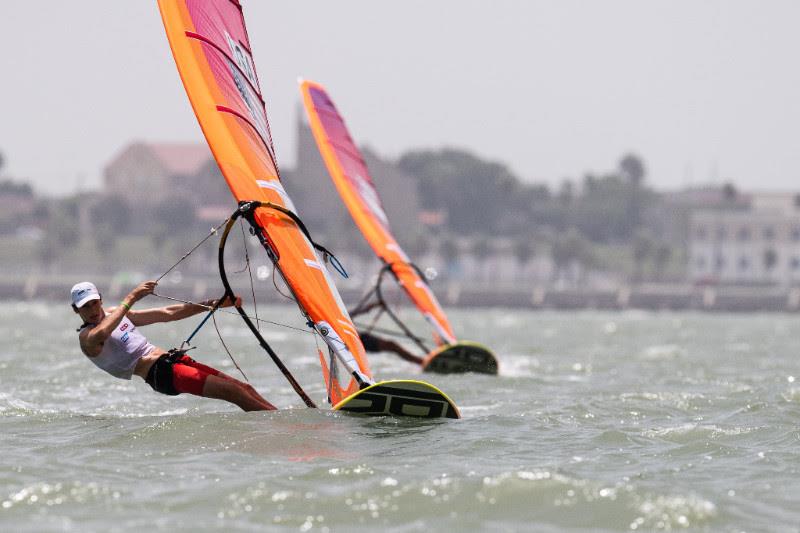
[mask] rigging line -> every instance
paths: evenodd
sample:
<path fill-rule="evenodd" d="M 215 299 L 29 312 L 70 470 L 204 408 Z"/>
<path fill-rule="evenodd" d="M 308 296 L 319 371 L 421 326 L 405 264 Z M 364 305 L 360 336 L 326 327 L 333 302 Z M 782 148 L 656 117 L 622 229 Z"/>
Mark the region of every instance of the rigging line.
<path fill-rule="evenodd" d="M 232 274 L 240 274 L 247 270 L 249 266 L 249 257 L 247 253 L 246 242 L 245 240 L 245 262 L 244 266 L 240 269 L 231 271 Z M 240 225 L 242 229 L 243 233 L 244 231 L 243 224 L 241 220 L 240 221 Z"/>
<path fill-rule="evenodd" d="M 221 343 L 226 352 L 236 368 L 242 375 L 247 383 L 249 383 L 249 380 L 244 372 L 238 364 L 224 341 L 215 319 L 212 315 L 212 318 L 216 332 Z"/>
<path fill-rule="evenodd" d="M 330 348 L 329 351 L 329 364 L 328 381 L 326 389 L 330 391 L 333 385 L 334 374 L 335 370 L 334 371 L 333 365 L 337 363 L 330 358 Z M 312 330 L 314 334 L 314 339 L 315 345 L 317 352 L 321 359 L 322 364 L 325 356 L 320 348 L 319 341 L 321 337 L 316 331 L 317 330 Z M 327 403 L 332 404 L 330 393 L 327 393 Z"/>
<path fill-rule="evenodd" d="M 206 44 L 216 50 L 245 80 L 250 89 L 257 97 L 260 101 L 263 107 L 265 108 L 265 102 L 259 88 L 254 85 L 247 74 L 242 69 L 240 65 L 226 52 L 209 38 L 191 31 L 185 31 L 185 36 L 191 39 L 194 39 Z M 237 43 L 247 49 L 248 54 L 252 55 L 249 49 L 240 42 Z"/>
<path fill-rule="evenodd" d="M 296 299 L 291 296 L 286 294 L 281 291 L 277 284 L 276 278 L 275 275 L 276 266 L 273 262 L 273 270 L 271 278 L 272 276 L 273 285 L 276 291 L 279 294 L 288 300 L 292 301 L 296 303 Z"/>
<path fill-rule="evenodd" d="M 309 334 L 313 334 L 313 332 L 307 329 L 303 329 L 293 326 L 264 319 L 258 318 L 249 315 L 245 315 L 250 319 L 265 323 L 298 331 Z M 159 294 L 153 292 L 152 295 L 160 298 L 205 308 L 210 310 L 214 307 L 199 303 Z M 236 316 L 240 316 L 240 314 L 232 311 L 227 311 L 219 307 L 216 312 L 219 312 Z"/>
<path fill-rule="evenodd" d="M 190 250 L 186 253 L 164 273 L 156 279 L 157 283 L 162 279 L 182 262 L 187 258 L 198 248 L 208 240 L 213 235 L 217 234 L 218 230 L 224 226 L 228 221 L 231 217 L 228 217 L 221 223 L 210 230 L 209 234 L 198 243 Z"/>
<path fill-rule="evenodd" d="M 200 331 L 207 321 L 219 308 L 223 300 L 221 299 L 214 302 L 212 307 L 200 323 L 189 336 L 188 338 L 181 343 L 180 349 L 183 349 L 185 345 L 190 345 L 192 338 Z"/>
<path fill-rule="evenodd" d="M 351 318 L 368 312 L 376 306 L 381 305 L 379 301 L 374 302 L 367 305 L 367 303 L 371 297 L 375 295 L 375 289 L 374 287 L 364 294 L 356 305 L 353 309 L 349 311 Z"/>
<path fill-rule="evenodd" d="M 255 220 L 254 210 L 258 208 L 269 208 L 284 214 L 293 221 L 308 240 L 314 250 L 319 251 L 330 257 L 331 263 L 338 272 L 345 278 L 349 277 L 341 263 L 331 251 L 314 241 L 304 223 L 295 212 L 283 206 L 269 202 L 249 201 L 251 202 L 240 202 L 240 211 L 245 207 L 247 212 L 242 212 L 251 224 L 251 226 L 260 227 Z M 256 234 L 261 240 L 261 233 Z M 261 228 L 263 232 L 268 230 Z"/>
<path fill-rule="evenodd" d="M 316 405 L 307 394 L 275 352 L 266 341 L 247 315 L 241 306 L 237 305 L 235 309 L 242 318 L 261 346 L 291 385 L 293 389 L 302 399 L 308 407 L 315 409 Z M 224 252 L 227 239 L 235 219 L 244 214 L 254 230 L 261 229 L 252 214 L 253 207 L 261 203 L 240 203 L 240 206 L 226 225 L 224 230 L 220 237 L 218 252 L 218 264 L 221 281 L 225 289 L 225 294 L 230 297 L 234 297 L 234 293 L 229 283 L 224 264 Z M 259 240 L 274 262 L 276 259 L 268 241 L 263 234 L 258 233 Z"/>
<path fill-rule="evenodd" d="M 392 263 L 387 263 L 380 271 L 377 282 L 375 286 L 375 293 L 377 298 L 382 304 L 382 308 L 401 330 L 405 333 L 407 337 L 417 345 L 424 353 L 428 353 L 429 349 L 420 338 L 415 335 L 411 331 L 397 316 L 391 308 L 387 304 L 382 291 L 382 280 L 384 275 L 387 271 L 391 272 L 395 279 L 399 281 L 396 274 L 392 268 Z"/>
<path fill-rule="evenodd" d="M 240 218 L 240 226 L 242 233 L 245 256 L 245 262 L 247 271 L 249 275 L 251 292 L 253 300 L 254 312 L 255 318 L 257 326 L 260 331 L 260 322 L 258 316 L 258 311 L 253 279 L 249 255 L 247 240 L 242 220 Z"/>
<path fill-rule="evenodd" d="M 275 169 L 277 177 L 280 179 L 280 170 L 278 166 L 273 142 L 271 129 L 266 112 L 266 103 L 261 93 L 260 84 L 257 73 L 253 63 L 251 71 L 255 79 L 255 85 L 247 74 L 243 71 L 241 67 L 229 54 L 210 39 L 200 34 L 186 30 L 184 33 L 187 38 L 194 39 L 206 44 L 216 50 L 239 74 L 246 82 L 250 89 L 256 96 L 261 105 L 260 110 L 263 115 L 268 141 L 264 139 L 260 131 L 256 128 L 254 128 L 266 149 Z M 246 50 L 250 57 L 250 62 L 254 63 L 251 52 L 250 48 L 240 41 L 237 43 Z M 233 113 L 237 116 L 252 126 L 254 126 L 244 116 L 237 113 Z M 222 106 L 217 106 L 219 111 L 226 111 L 226 109 L 221 109 Z M 246 100 L 245 105 L 250 109 L 251 107 Z"/>
<path fill-rule="evenodd" d="M 366 328 L 364 324 L 354 323 L 357 328 L 366 330 L 370 332 L 374 332 L 400 338 L 406 338 L 406 335 L 400 331 L 396 331 L 380 327 L 374 326 L 369 327 L 371 328 Z"/>
<path fill-rule="evenodd" d="M 242 114 L 235 110 L 225 106 L 217 105 L 216 107 L 217 111 L 231 115 L 241 120 L 253 130 L 265 149 L 276 171 L 276 176 L 280 179 L 280 175 L 276 159 L 270 148 L 270 147 L 261 134 L 255 124 Z"/>
<path fill-rule="evenodd" d="M 375 315 L 369 327 L 370 331 L 374 329 L 375 328 L 378 321 L 382 315 L 385 311 L 385 308 L 381 307 L 377 313 Z"/>

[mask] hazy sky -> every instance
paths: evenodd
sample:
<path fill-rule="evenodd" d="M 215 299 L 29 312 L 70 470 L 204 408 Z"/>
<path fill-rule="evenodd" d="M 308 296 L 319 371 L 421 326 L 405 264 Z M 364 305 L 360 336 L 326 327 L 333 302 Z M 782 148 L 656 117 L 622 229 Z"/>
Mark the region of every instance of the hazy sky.
<path fill-rule="evenodd" d="M 800 73 L 798 66 L 800 2 L 793 0 L 640 1 L 432 0 L 374 1 L 242 0 L 281 167 L 295 166 L 295 123 L 299 99 L 296 79 L 299 75 L 325 84 L 358 141 L 391 158 L 416 147 L 461 147 L 506 163 L 523 179 L 557 184 L 564 177 L 580 179 L 586 172 L 612 170 L 622 154 L 632 151 L 645 158 L 650 183 L 661 189 L 731 179 L 745 189 L 800 189 Z M 7 161 L 3 174 L 31 180 L 39 193 L 60 194 L 99 186 L 104 164 L 130 141 L 198 141 L 202 139 L 171 56 L 155 0 L 0 1 L 0 150 Z"/>

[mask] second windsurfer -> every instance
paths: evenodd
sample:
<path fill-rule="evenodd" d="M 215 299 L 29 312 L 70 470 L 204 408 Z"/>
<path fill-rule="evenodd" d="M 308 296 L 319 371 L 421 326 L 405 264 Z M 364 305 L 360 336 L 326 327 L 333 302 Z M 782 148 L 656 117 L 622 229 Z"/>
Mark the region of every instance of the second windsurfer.
<path fill-rule="evenodd" d="M 379 337 L 371 333 L 363 331 L 358 332 L 364 347 L 367 352 L 391 352 L 395 353 L 405 360 L 422 365 L 423 359 L 409 352 L 398 343 L 392 340 Z"/>
<path fill-rule="evenodd" d="M 199 396 L 224 400 L 235 404 L 245 411 L 272 410 L 276 409 L 251 386 L 208 366 L 198 363 L 181 352 L 174 350 L 168 352 L 150 343 L 138 330 L 137 326 L 174 321 L 189 317 L 202 312 L 215 302 L 205 302 L 201 305 L 191 304 L 180 304 L 151 309 L 133 311 L 131 307 L 140 299 L 154 292 L 156 281 L 146 281 L 137 286 L 121 301 L 119 306 L 107 310 L 102 307 L 102 298 L 96 286 L 89 282 L 77 283 L 71 290 L 72 309 L 82 318 L 83 324 L 78 330 L 81 350 L 95 365 L 117 378 L 130 380 L 134 374 L 142 377 L 155 391 L 169 395 L 187 393 Z M 228 307 L 235 304 L 228 298 L 220 307 Z"/>

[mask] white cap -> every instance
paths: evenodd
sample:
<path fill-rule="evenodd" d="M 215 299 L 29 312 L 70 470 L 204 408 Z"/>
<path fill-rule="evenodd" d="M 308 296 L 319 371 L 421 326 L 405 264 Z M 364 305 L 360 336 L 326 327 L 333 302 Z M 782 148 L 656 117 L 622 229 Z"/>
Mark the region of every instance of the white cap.
<path fill-rule="evenodd" d="M 71 293 L 72 304 L 78 309 L 91 300 L 100 300 L 101 298 L 99 291 L 93 283 L 89 282 L 82 282 L 72 286 Z"/>

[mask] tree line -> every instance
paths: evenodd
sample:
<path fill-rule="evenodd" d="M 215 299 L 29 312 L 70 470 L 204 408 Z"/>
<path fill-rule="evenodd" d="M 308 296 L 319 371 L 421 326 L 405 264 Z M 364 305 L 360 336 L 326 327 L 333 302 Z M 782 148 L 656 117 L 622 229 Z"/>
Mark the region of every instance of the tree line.
<path fill-rule="evenodd" d="M 634 154 L 623 155 L 615 169 L 602 173 L 585 175 L 581 181 L 565 180 L 556 189 L 542 183 L 525 183 L 503 163 L 485 160 L 466 150 L 448 148 L 437 150 L 412 150 L 402 155 L 395 164 L 416 180 L 422 209 L 444 212 L 444 225 L 438 229 L 439 252 L 450 260 L 459 256 L 456 240 L 471 242 L 469 253 L 481 261 L 493 253 L 492 242 L 497 235 L 513 241 L 513 255 L 522 265 L 537 253 L 549 255 L 558 271 L 564 271 L 574 264 L 593 267 L 598 261 L 593 252 L 594 245 L 624 245 L 630 247 L 635 279 L 641 278 L 645 263 L 651 260 L 656 277 L 660 277 L 674 252 L 668 244 L 655 238 L 645 223 L 645 212 L 659 201 L 658 195 L 646 183 L 646 168 L 642 159 Z M 176 236 L 188 236 L 201 229 L 194 217 L 194 207 L 182 199 L 163 199 L 135 214 L 123 198 L 103 194 L 94 196 L 89 207 L 88 222 L 92 246 L 102 255 L 113 254 L 119 236 L 132 233 L 147 235 L 157 252 Z M 38 252 L 43 261 L 50 262 L 77 245 L 81 235 L 78 196 L 38 202 L 34 217 L 46 229 Z M 34 194 L 30 186 L 0 179 L 0 193 Z M 414 242 L 406 244 L 413 256 L 425 253 L 431 247 L 430 236 L 422 235 Z M 4 159 L 0 153 L 0 169 Z"/>
<path fill-rule="evenodd" d="M 659 195 L 646 184 L 646 168 L 643 160 L 635 154 L 624 154 L 615 169 L 601 174 L 586 174 L 580 182 L 565 179 L 555 191 L 546 184 L 522 182 L 505 164 L 483 160 L 467 151 L 448 148 L 439 150 L 416 150 L 405 153 L 398 159 L 398 166 L 406 173 L 416 178 L 423 208 L 444 212 L 446 222 L 443 231 L 452 236 L 471 237 L 475 244 L 473 253 L 479 257 L 487 254 L 485 241 L 496 235 L 513 239 L 517 259 L 524 262 L 539 248 L 545 247 L 559 272 L 576 263 L 588 267 L 599 262 L 593 253 L 593 245 L 623 245 L 629 248 L 634 266 L 633 279 L 641 279 L 645 264 L 652 261 L 655 278 L 661 277 L 667 264 L 674 255 L 671 244 L 657 238 L 646 224 L 646 212 L 659 203 Z"/>

